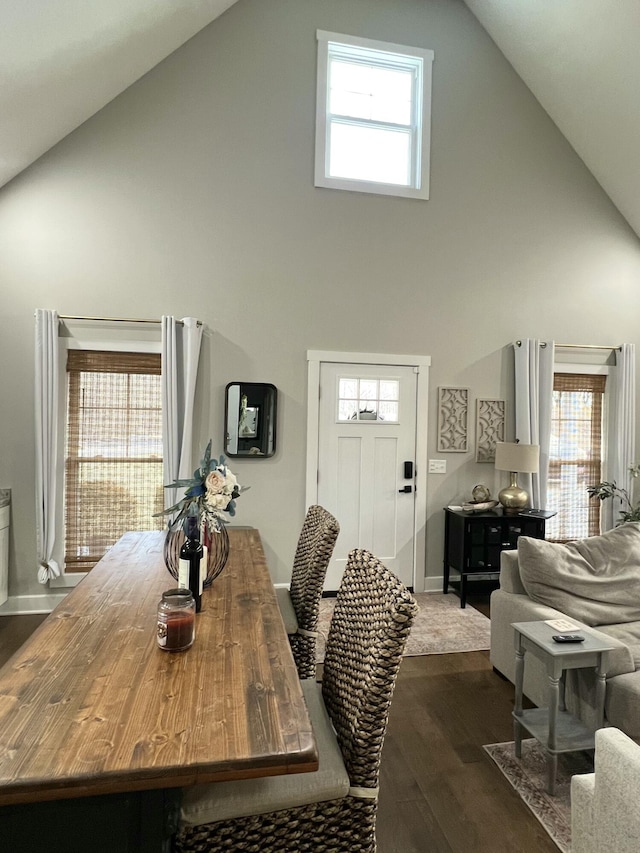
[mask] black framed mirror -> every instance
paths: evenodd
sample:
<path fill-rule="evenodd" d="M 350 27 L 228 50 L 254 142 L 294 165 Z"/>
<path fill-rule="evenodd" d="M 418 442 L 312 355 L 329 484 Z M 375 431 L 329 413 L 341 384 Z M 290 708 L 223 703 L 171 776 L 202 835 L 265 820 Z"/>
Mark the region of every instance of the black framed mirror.
<path fill-rule="evenodd" d="M 225 397 L 225 453 L 231 457 L 270 457 L 275 453 L 276 443 L 277 388 L 272 383 L 257 383 L 231 382 L 226 386 Z"/>

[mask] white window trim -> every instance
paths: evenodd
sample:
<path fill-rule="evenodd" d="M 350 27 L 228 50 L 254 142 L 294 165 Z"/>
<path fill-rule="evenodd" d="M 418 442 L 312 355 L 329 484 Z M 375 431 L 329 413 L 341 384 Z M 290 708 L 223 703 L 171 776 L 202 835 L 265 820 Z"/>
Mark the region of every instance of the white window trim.
<path fill-rule="evenodd" d="M 120 339 L 101 340 L 97 338 L 81 339 L 75 337 L 71 328 L 72 324 L 67 321 L 65 325 L 68 336 L 58 336 L 60 355 L 58 368 L 59 374 L 58 446 L 57 455 L 58 472 L 62 472 L 57 481 L 57 498 L 59 505 L 64 507 L 64 483 L 68 382 L 68 376 L 66 368 L 66 354 L 68 350 L 73 349 L 133 352 L 152 352 L 161 353 L 161 340 L 137 340 L 127 336 L 136 334 L 135 323 L 122 325 L 122 335 Z M 64 565 L 65 532 L 64 527 L 64 512 L 61 512 L 57 524 L 53 557 L 61 568 L 61 576 L 51 579 L 48 584 L 50 589 L 72 589 L 86 576 L 87 572 L 66 572 Z M 160 327 L 158 323 L 158 336 Z M 87 331 L 85 326 L 83 333 Z"/>
<path fill-rule="evenodd" d="M 316 108 L 315 185 L 320 187 L 427 200 L 429 196 L 429 186 L 431 126 L 432 67 L 434 52 L 428 49 L 411 47 L 317 30 L 318 52 Z M 422 59 L 421 92 L 422 116 L 421 121 L 420 144 L 417 148 L 417 161 L 413 178 L 414 186 L 405 186 L 360 180 L 330 177 L 328 173 L 327 115 L 328 109 L 328 55 L 330 42 Z"/>

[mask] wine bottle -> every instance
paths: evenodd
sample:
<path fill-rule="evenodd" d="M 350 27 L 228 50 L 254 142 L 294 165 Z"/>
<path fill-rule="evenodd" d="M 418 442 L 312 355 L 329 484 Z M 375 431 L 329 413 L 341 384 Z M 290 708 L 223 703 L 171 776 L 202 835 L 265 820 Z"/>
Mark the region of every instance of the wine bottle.
<path fill-rule="evenodd" d="M 185 525 L 185 540 L 180 549 L 179 556 L 179 573 L 178 582 L 180 587 L 190 589 L 194 598 L 196 612 L 200 612 L 201 608 L 202 583 L 201 574 L 201 564 L 204 554 L 202 545 L 199 539 L 199 524 L 197 515 L 191 515 L 186 518 Z"/>

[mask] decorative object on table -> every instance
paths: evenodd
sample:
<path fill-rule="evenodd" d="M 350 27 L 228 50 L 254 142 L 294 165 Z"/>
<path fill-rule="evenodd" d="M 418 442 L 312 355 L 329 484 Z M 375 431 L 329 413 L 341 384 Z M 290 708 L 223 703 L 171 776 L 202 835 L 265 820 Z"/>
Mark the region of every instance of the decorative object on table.
<path fill-rule="evenodd" d="M 590 498 L 596 498 L 602 501 L 609 499 L 618 499 L 622 508 L 619 513 L 619 519 L 616 526 L 629 522 L 633 522 L 640 521 L 640 502 L 633 504 L 630 494 L 626 489 L 617 486 L 615 481 L 603 481 L 587 488 L 588 493 Z M 630 467 L 629 472 L 635 479 L 640 475 L 640 462 L 635 465 Z"/>
<path fill-rule="evenodd" d="M 496 470 L 509 472 L 511 479 L 510 485 L 499 492 L 499 501 L 507 515 L 515 515 L 527 507 L 529 500 L 528 492 L 519 486 L 517 480 L 518 473 L 537 473 L 539 463 L 539 445 L 522 444 L 516 441 L 515 443 L 500 442 L 496 443 L 495 462 Z"/>
<path fill-rule="evenodd" d="M 235 476 L 225 463 L 225 457 L 221 454 L 219 459 L 211 458 L 211 439 L 207 446 L 199 468 L 195 470 L 193 477 L 189 479 L 179 479 L 164 488 L 186 487 L 185 497 L 159 515 L 175 515 L 168 525 L 164 547 L 164 557 L 167 568 L 177 581 L 179 574 L 179 554 L 185 537 L 183 526 L 188 514 L 197 514 L 202 545 L 207 549 L 207 573 L 202 586 L 207 589 L 224 568 L 229 554 L 229 541 L 226 526 L 229 520 L 226 516 L 235 516 L 236 500 L 248 487 L 239 485 Z"/>
<path fill-rule="evenodd" d="M 438 452 L 468 452 L 468 422 L 469 388 L 438 387 Z"/>
<path fill-rule="evenodd" d="M 195 636 L 195 604 L 193 596 L 190 590 L 185 588 L 176 588 L 164 592 L 158 605 L 157 618 L 157 645 L 164 650 L 172 652 L 184 651 L 193 644 Z"/>
<path fill-rule="evenodd" d="M 505 400 L 498 400 L 477 399 L 476 408 L 476 462 L 494 462 L 497 442 L 504 442 L 505 432 Z"/>
<path fill-rule="evenodd" d="M 486 486 L 479 484 L 474 487 L 472 491 L 473 500 L 463 502 L 461 509 L 466 512 L 485 512 L 493 509 L 498 505 L 498 501 L 491 499 L 490 490 Z"/>
<path fill-rule="evenodd" d="M 488 487 L 482 484 L 478 484 L 472 488 L 472 495 L 473 501 L 479 502 L 491 500 L 491 495 L 490 491 Z"/>
<path fill-rule="evenodd" d="M 465 502 L 462 506 L 462 511 L 469 512 L 486 512 L 494 509 L 500 503 L 496 500 L 489 500 L 485 501 L 471 501 Z"/>
<path fill-rule="evenodd" d="M 190 513 L 185 520 L 183 527 L 185 538 L 181 546 L 179 554 L 179 587 L 190 590 L 195 603 L 195 612 L 201 612 L 201 599 L 204 581 L 208 571 L 206 551 L 200 542 L 199 519 L 197 512 L 194 512 L 194 504 L 190 505 Z"/>

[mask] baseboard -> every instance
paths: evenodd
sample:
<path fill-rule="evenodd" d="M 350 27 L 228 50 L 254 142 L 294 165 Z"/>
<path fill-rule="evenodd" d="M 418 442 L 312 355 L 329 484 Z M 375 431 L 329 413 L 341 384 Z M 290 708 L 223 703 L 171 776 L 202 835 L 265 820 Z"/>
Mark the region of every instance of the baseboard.
<path fill-rule="evenodd" d="M 443 589 L 443 576 L 438 576 L 434 577 L 424 577 L 424 592 L 433 593 L 442 593 Z"/>
<path fill-rule="evenodd" d="M 0 616 L 7 616 L 49 613 L 63 600 L 71 589 L 67 589 L 64 593 L 46 593 L 34 595 L 26 595 L 10 596 L 7 601 L 0 606 Z"/>

